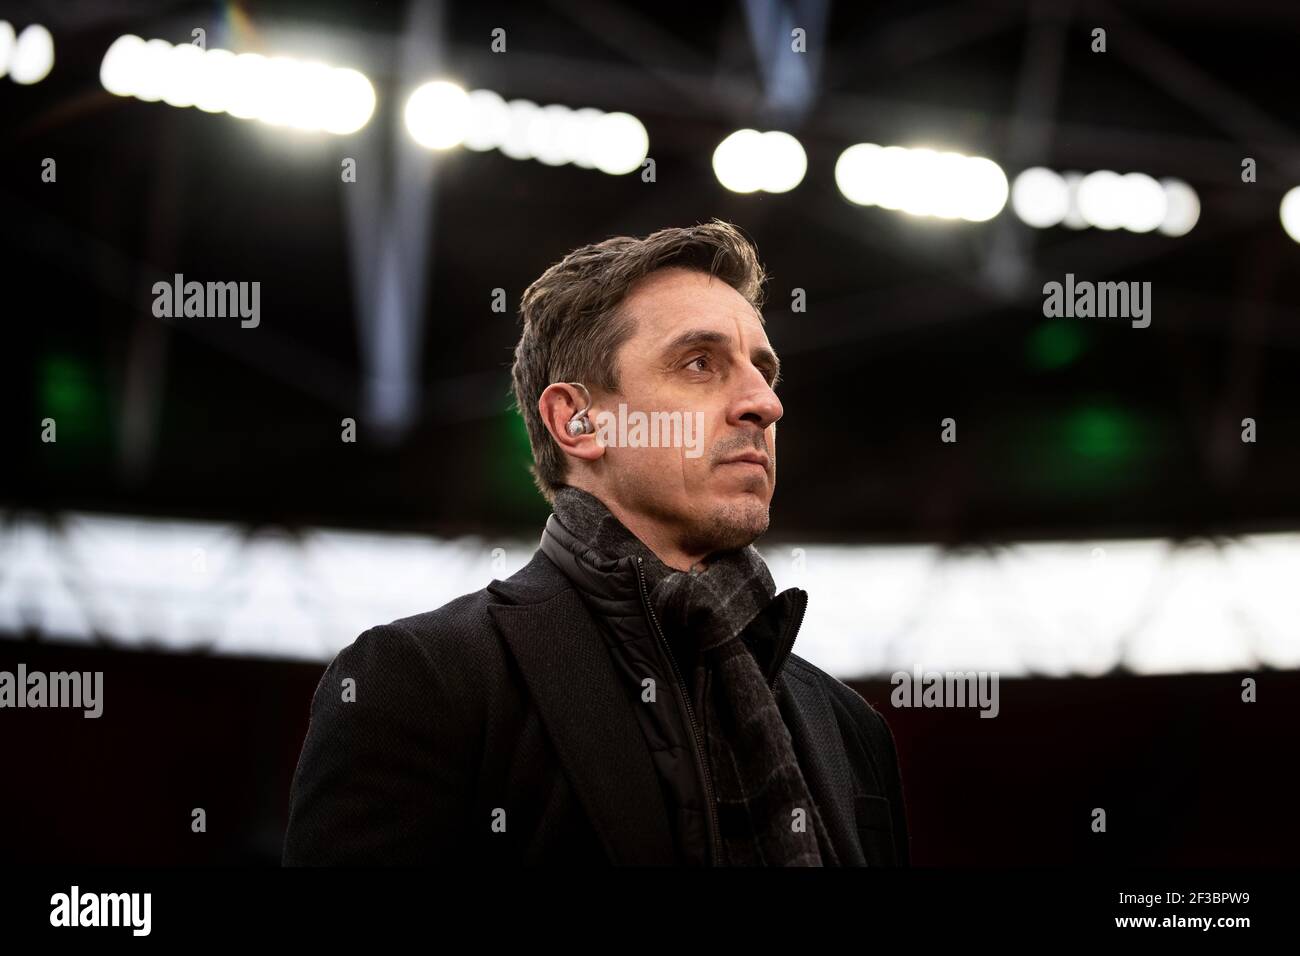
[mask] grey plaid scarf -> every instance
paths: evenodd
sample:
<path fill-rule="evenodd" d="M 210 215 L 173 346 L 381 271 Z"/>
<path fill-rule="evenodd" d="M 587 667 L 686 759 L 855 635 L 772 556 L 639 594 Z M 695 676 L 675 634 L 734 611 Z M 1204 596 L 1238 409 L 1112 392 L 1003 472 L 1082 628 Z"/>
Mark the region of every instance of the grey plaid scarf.
<path fill-rule="evenodd" d="M 772 692 L 754 654 L 760 649 L 745 631 L 773 603 L 775 584 L 755 546 L 712 554 L 704 566 L 681 572 L 665 565 L 594 496 L 580 489 L 565 486 L 557 492 L 553 506 L 557 517 L 574 536 L 609 558 L 641 556 L 651 603 L 670 641 L 691 649 L 694 660 L 693 687 L 702 722 L 717 804 L 723 852 L 722 866 L 837 866 L 834 851 L 798 764 L 790 737 Z"/>

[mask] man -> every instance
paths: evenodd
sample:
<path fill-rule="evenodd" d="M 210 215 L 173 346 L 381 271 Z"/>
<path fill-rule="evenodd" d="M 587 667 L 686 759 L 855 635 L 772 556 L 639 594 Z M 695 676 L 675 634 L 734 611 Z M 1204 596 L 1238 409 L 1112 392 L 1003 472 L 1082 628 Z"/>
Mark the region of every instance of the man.
<path fill-rule="evenodd" d="M 779 593 L 752 542 L 767 529 L 775 484 L 778 360 L 768 341 L 760 310 L 764 274 L 751 243 L 728 223 L 714 223 L 584 246 L 547 270 L 525 293 L 513 372 L 514 393 L 530 434 L 536 484 L 553 508 L 537 551 L 522 571 L 435 610 L 366 631 L 329 664 L 313 699 L 310 725 L 293 783 L 284 863 L 791 865 L 906 865 L 908 836 L 894 741 L 882 717 L 853 690 L 791 652 L 808 597 L 797 587 Z"/>

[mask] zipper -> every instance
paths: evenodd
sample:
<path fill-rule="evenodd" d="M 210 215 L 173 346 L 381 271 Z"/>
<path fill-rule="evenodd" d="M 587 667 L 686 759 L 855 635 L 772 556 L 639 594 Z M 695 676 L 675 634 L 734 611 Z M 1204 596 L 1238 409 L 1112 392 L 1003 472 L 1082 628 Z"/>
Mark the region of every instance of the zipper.
<path fill-rule="evenodd" d="M 702 738 L 695 719 L 694 711 L 687 688 L 683 680 L 676 660 L 671 648 L 662 631 L 649 599 L 648 591 L 645 583 L 642 557 L 637 556 L 637 575 L 644 606 L 649 616 L 655 632 L 667 655 L 677 683 L 680 696 L 684 702 L 695 745 L 697 759 L 703 778 L 708 806 L 711 853 L 711 865 L 716 865 L 721 856 L 719 831 L 720 827 L 717 817 L 716 801 Z"/>
<path fill-rule="evenodd" d="M 793 636 L 782 660 L 777 663 L 770 686 L 772 693 L 776 694 L 776 684 L 784 667 L 784 663 L 791 653 L 805 614 L 807 605 L 806 596 L 800 596 L 797 601 L 798 609 L 796 616 L 788 627 L 793 627 Z"/>

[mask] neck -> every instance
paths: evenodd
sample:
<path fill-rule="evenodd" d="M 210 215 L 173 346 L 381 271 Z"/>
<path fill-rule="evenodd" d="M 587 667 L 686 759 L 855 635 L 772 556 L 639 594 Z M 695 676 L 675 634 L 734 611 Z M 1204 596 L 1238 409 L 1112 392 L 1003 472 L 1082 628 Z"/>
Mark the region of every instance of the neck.
<path fill-rule="evenodd" d="M 621 523 L 638 538 L 668 567 L 681 571 L 688 571 L 698 564 L 702 564 L 707 555 L 703 553 L 693 553 L 682 549 L 671 534 L 660 523 L 624 509 L 616 502 L 606 502 L 606 506 Z"/>
<path fill-rule="evenodd" d="M 668 567 L 680 571 L 689 571 L 697 565 L 703 565 L 709 553 L 698 553 L 686 550 L 681 547 L 676 536 L 659 522 L 625 508 L 611 496 L 595 489 L 582 487 L 585 491 L 600 499 L 613 516 L 620 522 Z"/>

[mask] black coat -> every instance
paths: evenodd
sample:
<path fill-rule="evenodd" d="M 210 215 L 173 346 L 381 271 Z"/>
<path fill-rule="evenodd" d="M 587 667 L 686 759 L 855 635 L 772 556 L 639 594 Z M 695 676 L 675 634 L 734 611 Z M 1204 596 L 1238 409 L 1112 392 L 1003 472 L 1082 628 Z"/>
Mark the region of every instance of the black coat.
<path fill-rule="evenodd" d="M 371 864 L 623 865 L 680 863 L 664 796 L 631 696 L 617 676 L 591 604 L 541 548 L 518 573 L 426 613 L 372 628 L 338 653 L 323 675 L 312 701 L 310 723 L 292 785 L 284 865 Z M 909 858 L 907 827 L 894 741 L 884 719 L 852 689 L 789 651 L 777 663 L 776 696 L 800 765 L 842 865 L 907 865 Z"/>

